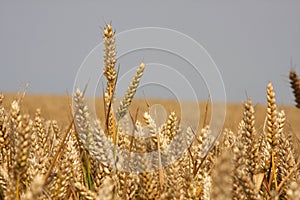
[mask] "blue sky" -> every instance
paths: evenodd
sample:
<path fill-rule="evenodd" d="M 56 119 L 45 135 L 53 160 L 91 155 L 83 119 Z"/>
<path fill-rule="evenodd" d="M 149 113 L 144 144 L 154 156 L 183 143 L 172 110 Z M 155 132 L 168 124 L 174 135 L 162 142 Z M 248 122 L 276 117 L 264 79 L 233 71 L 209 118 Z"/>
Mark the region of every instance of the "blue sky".
<path fill-rule="evenodd" d="M 0 91 L 9 92 L 17 91 L 21 82 L 30 82 L 29 93 L 56 93 L 63 94 L 67 91 L 72 91 L 74 80 L 78 69 L 89 52 L 102 41 L 101 28 L 108 22 L 112 22 L 117 32 L 121 32 L 135 28 L 152 26 L 173 29 L 183 33 L 194 39 L 206 49 L 218 67 L 224 82 L 228 101 L 242 102 L 248 94 L 256 102 L 264 102 L 267 81 L 272 81 L 277 93 L 277 99 L 279 103 L 292 104 L 293 100 L 292 93 L 289 87 L 288 72 L 292 67 L 300 74 L 300 1 L 223 1 L 219 3 L 214 1 L 98 1 L 0 1 Z M 155 97 L 159 96 L 159 92 L 150 92 L 146 95 Z M 164 77 L 174 82 L 176 87 L 176 81 L 166 73 Z M 203 99 L 207 98 L 207 94 L 203 94 Z M 137 58 L 137 62 L 144 58 Z"/>

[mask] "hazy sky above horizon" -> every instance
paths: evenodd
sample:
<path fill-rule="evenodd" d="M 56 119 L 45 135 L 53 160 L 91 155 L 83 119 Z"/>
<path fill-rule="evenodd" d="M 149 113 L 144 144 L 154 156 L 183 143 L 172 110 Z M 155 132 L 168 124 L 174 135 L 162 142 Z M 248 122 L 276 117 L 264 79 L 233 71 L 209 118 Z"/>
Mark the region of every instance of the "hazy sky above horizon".
<path fill-rule="evenodd" d="M 246 99 L 246 94 L 252 98 L 254 102 L 265 102 L 266 83 L 272 80 L 277 96 L 277 102 L 285 104 L 293 104 L 292 92 L 289 86 L 288 74 L 290 69 L 295 69 L 300 75 L 300 1 L 223 1 L 173 1 L 169 0 L 161 1 L 74 1 L 2 1 L 0 3 L 0 91 L 7 92 L 17 91 L 21 82 L 30 82 L 28 93 L 58 93 L 63 94 L 67 91 L 72 91 L 74 80 L 78 69 L 89 52 L 102 41 L 101 28 L 108 22 L 112 21 L 117 33 L 135 28 L 152 26 L 173 29 L 183 33 L 194 39 L 206 49 L 216 64 L 222 76 L 228 101 L 240 102 Z M 173 80 L 166 71 L 165 73 L 166 79 Z M 208 97 L 204 94 L 203 99 Z M 153 96 L 157 95 L 153 91 Z"/>

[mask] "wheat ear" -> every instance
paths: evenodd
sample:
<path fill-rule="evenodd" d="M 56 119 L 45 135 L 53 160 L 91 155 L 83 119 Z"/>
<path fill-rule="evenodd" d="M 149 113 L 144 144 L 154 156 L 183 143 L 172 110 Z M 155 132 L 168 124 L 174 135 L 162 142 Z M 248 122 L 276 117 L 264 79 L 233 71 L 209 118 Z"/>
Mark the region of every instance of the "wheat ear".
<path fill-rule="evenodd" d="M 290 73 L 289 77 L 290 79 L 291 89 L 292 87 L 295 98 L 296 106 L 298 108 L 300 108 L 300 80 L 297 74 L 294 70 L 291 70 Z"/>
<path fill-rule="evenodd" d="M 105 54 L 104 59 L 104 74 L 107 80 L 107 87 L 104 95 L 105 95 L 104 99 L 105 101 L 106 129 L 107 133 L 110 137 L 114 137 L 114 141 L 115 141 L 116 127 L 114 113 L 112 105 L 112 102 L 114 94 L 117 78 L 117 73 L 115 69 L 116 60 L 115 41 L 115 37 L 114 39 L 115 34 L 111 25 L 107 24 L 103 32 L 104 36 L 103 37 L 105 50 L 104 51 Z"/>
<path fill-rule="evenodd" d="M 278 142 L 277 139 L 277 123 L 276 125 L 277 117 L 277 108 L 276 103 L 275 94 L 272 83 L 270 81 L 267 86 L 267 122 L 267 135 L 268 141 L 272 147 L 276 146 Z"/>
<path fill-rule="evenodd" d="M 163 149 L 165 145 L 169 144 L 177 133 L 178 133 L 179 129 L 179 123 L 176 115 L 175 112 L 171 112 L 168 117 L 167 121 L 166 122 L 162 127 L 161 134 L 162 132 L 161 145 Z"/>
<path fill-rule="evenodd" d="M 76 190 L 79 192 L 81 197 L 86 200 L 95 200 L 97 196 L 98 195 L 94 192 L 90 190 L 80 183 L 80 182 L 76 182 L 74 185 Z"/>
<path fill-rule="evenodd" d="M 8 117 L 6 112 L 4 108 L 1 104 L 1 101 L 0 104 L 0 151 L 2 158 L 0 161 L 0 164 L 8 161 L 9 155 L 8 156 L 9 148 L 9 139 L 8 130 L 9 126 Z M 0 102 L 1 100 L 1 94 L 0 96 Z"/>
<path fill-rule="evenodd" d="M 144 70 L 145 68 L 145 64 L 143 63 L 141 63 L 137 70 L 135 75 L 132 80 L 125 94 L 123 99 L 120 103 L 120 105 L 117 111 L 117 121 L 118 121 L 126 114 L 127 110 L 133 99 L 136 92 L 138 86 L 143 75 Z"/>
<path fill-rule="evenodd" d="M 278 178 L 278 182 L 283 183 L 280 193 L 281 193 L 280 197 L 283 198 L 281 197 L 287 196 L 288 188 L 289 185 L 298 178 L 300 174 L 299 170 L 296 170 L 287 180 L 286 178 L 296 165 L 296 156 L 294 151 L 294 147 L 291 135 L 289 135 L 286 131 L 285 133 L 284 127 L 286 120 L 286 116 L 284 111 L 282 109 L 282 111 L 278 113 L 277 122 L 278 120 L 278 132 L 280 141 L 278 145 L 278 161 L 277 168 Z"/>
<path fill-rule="evenodd" d="M 255 121 L 255 117 L 254 115 L 255 111 L 250 98 L 248 98 L 248 99 L 244 104 L 244 108 L 242 124 L 240 124 L 240 129 L 242 140 L 245 146 L 245 151 L 249 153 L 246 154 L 246 164 L 251 176 L 253 176 L 258 163 L 255 163 L 251 161 L 256 158 L 256 152 L 259 144 L 257 144 L 256 136 Z"/>
<path fill-rule="evenodd" d="M 115 40 L 114 36 L 115 34 L 111 25 L 107 24 L 103 32 L 104 34 L 103 38 L 104 42 L 104 49 L 105 47 L 104 54 L 105 52 L 104 61 L 104 75 L 105 75 L 107 79 L 106 98 L 106 105 L 108 105 L 112 98 L 116 80 L 117 74 L 115 68 L 116 61 L 115 56 L 116 58 L 115 44 Z"/>
<path fill-rule="evenodd" d="M 251 135 L 247 133 L 246 123 L 248 123 L 253 120 L 248 121 L 247 116 L 248 108 L 247 110 L 248 105 L 245 105 L 246 109 L 245 110 L 243 119 L 239 125 L 239 130 L 243 134 L 239 134 L 235 143 L 233 151 L 234 155 L 233 158 L 235 170 L 233 172 L 233 189 L 232 191 L 233 199 L 258 199 L 258 193 L 252 178 L 250 158 L 252 156 L 248 154 L 251 152 L 248 152 L 250 148 L 251 139 L 249 139 Z"/>
<path fill-rule="evenodd" d="M 14 176 L 17 181 L 16 188 L 16 198 L 18 198 L 18 194 L 20 194 L 20 192 L 25 190 L 26 186 L 26 182 L 28 181 L 27 176 L 28 178 L 28 158 L 31 145 L 32 121 L 30 120 L 28 115 L 24 115 L 18 126 L 16 130 L 18 135 L 17 134 L 16 143 L 16 154 L 14 170 Z"/>

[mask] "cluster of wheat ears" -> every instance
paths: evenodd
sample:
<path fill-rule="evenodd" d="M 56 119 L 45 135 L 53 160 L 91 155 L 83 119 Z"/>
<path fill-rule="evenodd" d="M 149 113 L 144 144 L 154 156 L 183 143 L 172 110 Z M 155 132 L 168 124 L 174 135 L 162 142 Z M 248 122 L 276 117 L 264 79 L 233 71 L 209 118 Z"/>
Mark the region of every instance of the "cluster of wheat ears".
<path fill-rule="evenodd" d="M 100 127 L 100 122 L 92 118 L 85 100 L 84 91 L 77 90 L 73 97 L 75 101 L 73 118 L 68 127 L 60 128 L 56 121 L 44 119 L 39 108 L 33 117 L 23 113 L 21 109 L 23 95 L 19 95 L 11 104 L 10 109 L 5 109 L 3 105 L 4 96 L 0 95 L 0 199 L 143 199 L 300 199 L 300 161 L 296 152 L 292 138 L 292 134 L 285 130 L 286 115 L 284 111 L 277 108 L 275 100 L 275 94 L 271 82 L 267 86 L 267 106 L 265 123 L 263 130 L 257 131 L 255 123 L 255 111 L 250 98 L 244 104 L 243 117 L 240 122 L 236 134 L 228 129 L 224 129 L 217 142 L 207 151 L 207 141 L 210 137 L 210 127 L 206 126 L 194 134 L 189 128 L 184 134 L 195 137 L 192 143 L 176 161 L 162 168 L 163 150 L 177 134 L 182 133 L 178 117 L 174 112 L 169 113 L 167 121 L 158 128 L 155 121 L 147 111 L 144 115 L 144 122 L 134 121 L 134 132 L 138 135 L 142 130 L 142 122 L 148 127 L 151 133 L 150 137 L 142 138 L 126 133 L 126 127 L 120 127 L 120 120 L 125 117 L 144 71 L 145 65 L 141 63 L 131 82 L 119 107 L 114 112 L 112 104 L 117 80 L 115 41 L 114 32 L 111 25 L 107 25 L 104 30 L 104 44 L 105 48 L 104 67 L 104 74 L 107 80 L 104 96 L 104 103 L 105 121 Z M 117 147 L 132 152 L 144 153 L 158 150 L 157 162 L 152 162 L 147 156 L 142 156 L 137 160 L 131 162 L 130 154 L 122 158 L 129 165 L 136 165 L 140 167 L 139 173 L 122 170 L 107 164 L 112 159 L 117 164 L 119 157 Z M 290 77 L 291 83 L 296 99 L 297 107 L 300 107 L 300 80 L 295 72 L 291 70 Z M 107 152 L 111 145 L 115 147 L 111 156 Z M 181 144 L 177 143 L 174 148 L 180 148 Z M 153 166 L 156 170 L 150 170 Z"/>

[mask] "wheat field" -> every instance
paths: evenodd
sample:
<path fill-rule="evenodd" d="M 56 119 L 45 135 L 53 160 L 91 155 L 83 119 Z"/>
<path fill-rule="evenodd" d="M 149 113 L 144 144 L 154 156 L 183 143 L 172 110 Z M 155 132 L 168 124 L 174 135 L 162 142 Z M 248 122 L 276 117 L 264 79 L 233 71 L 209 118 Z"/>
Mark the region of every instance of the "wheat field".
<path fill-rule="evenodd" d="M 33 116 L 38 108 L 41 109 L 43 118 L 51 120 L 57 120 L 61 127 L 68 125 L 68 124 L 72 118 L 72 111 L 70 105 L 72 101 L 71 97 L 67 95 L 27 94 L 22 103 L 22 108 L 23 112 Z M 153 105 L 158 104 L 163 106 L 167 112 L 174 111 L 180 116 L 180 105 L 173 100 L 149 99 L 134 99 L 132 104 L 129 109 L 134 116 L 139 109 L 139 118 L 142 118 L 142 114 L 148 110 L 148 104 Z M 242 118 L 243 106 L 243 102 L 239 103 L 226 103 L 226 116 L 224 126 L 225 128 L 229 128 L 234 131 L 237 131 L 238 125 Z M 295 134 L 300 133 L 300 126 L 299 121 L 300 109 L 298 109 L 293 105 L 278 105 L 280 109 L 285 111 L 287 116 L 287 129 Z M 254 104 L 255 111 L 255 115 L 258 126 L 257 128 L 262 128 L 266 115 L 266 104 Z M 210 105 L 207 101 L 202 101 L 198 103 L 201 114 L 199 125 L 202 128 L 206 109 L 208 103 L 208 112 L 210 112 Z M 104 121 L 103 98 L 98 98 L 95 100 L 97 115 L 101 121 Z M 9 93 L 4 93 L 5 99 L 3 103 L 4 108 L 9 109 L 11 103 L 17 96 L 17 94 Z M 299 139 L 300 135 L 298 135 Z"/>
<path fill-rule="evenodd" d="M 291 90 L 295 95 L 295 105 L 276 105 L 276 90 L 270 81 L 266 86 L 266 103 L 254 105 L 249 97 L 240 103 L 228 103 L 225 123 L 217 140 L 211 137 L 214 127 L 210 127 L 211 103 L 207 102 L 199 102 L 201 113 L 198 130 L 182 129 L 181 111 L 177 102 L 171 100 L 151 99 L 135 99 L 134 96 L 144 72 L 145 64 L 141 63 L 118 107 L 113 107 L 115 89 L 117 78 L 114 32 L 111 25 L 107 25 L 103 32 L 105 56 L 104 61 L 104 73 L 106 80 L 106 85 L 103 98 L 96 98 L 97 119 L 92 118 L 84 93 L 84 89 L 78 88 L 73 95 L 36 95 L 23 93 L 13 94 L 0 94 L 0 199 L 97 199 L 101 200 L 110 199 L 300 199 L 300 148 L 299 144 L 300 132 L 299 115 L 300 81 L 295 71 L 290 71 Z M 167 114 L 165 120 L 160 126 L 150 113 L 148 105 L 163 104 Z M 133 135 L 128 134 L 128 118 L 133 117 Z M 138 137 L 143 132 L 142 125 L 148 128 L 150 134 L 148 138 Z M 130 154 L 120 154 L 119 148 L 141 155 L 136 159 Z M 144 155 L 153 151 L 157 152 L 154 162 Z M 164 167 L 163 163 L 174 157 L 180 150 L 182 154 Z M 184 149 L 184 143 L 192 138 L 192 142 Z M 192 121 L 196 118 L 190 114 L 186 120 Z M 174 144 L 170 141 L 178 139 L 183 139 Z M 169 145 L 174 151 L 167 151 Z M 122 165 L 126 170 L 120 170 Z"/>

